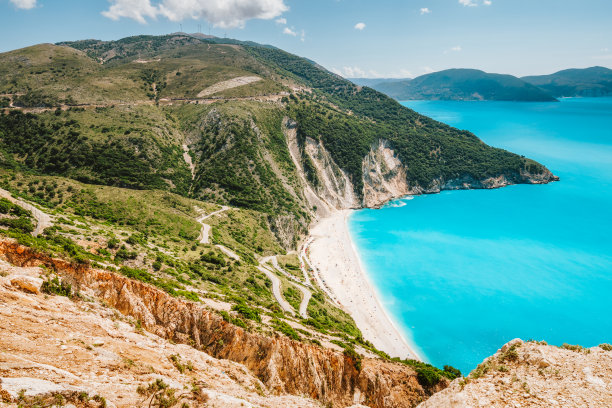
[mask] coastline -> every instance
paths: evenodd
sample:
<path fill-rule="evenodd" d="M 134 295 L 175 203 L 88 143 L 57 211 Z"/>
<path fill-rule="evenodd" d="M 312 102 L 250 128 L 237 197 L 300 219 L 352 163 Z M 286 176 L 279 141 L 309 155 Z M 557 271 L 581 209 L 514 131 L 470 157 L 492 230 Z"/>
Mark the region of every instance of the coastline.
<path fill-rule="evenodd" d="M 423 360 L 404 337 L 381 303 L 374 287 L 371 283 L 362 264 L 355 246 L 348 229 L 348 218 L 352 210 L 340 210 L 319 221 L 310 231 L 309 257 L 311 262 L 324 282 L 326 289 L 332 292 L 334 300 L 338 302 L 352 317 L 363 334 L 364 339 L 371 341 L 375 347 L 394 357 Z"/>

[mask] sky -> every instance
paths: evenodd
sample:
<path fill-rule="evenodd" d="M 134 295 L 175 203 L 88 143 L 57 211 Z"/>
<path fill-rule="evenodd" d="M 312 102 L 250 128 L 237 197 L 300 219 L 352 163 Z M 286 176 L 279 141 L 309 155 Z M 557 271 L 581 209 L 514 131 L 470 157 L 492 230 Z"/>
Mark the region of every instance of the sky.
<path fill-rule="evenodd" d="M 412 77 L 449 68 L 477 68 L 488 72 L 512 74 L 517 76 L 547 74 L 568 68 L 581 68 L 598 65 L 612 68 L 612 0 L 298 0 L 0 0 L 0 53 L 40 43 L 87 39 L 116 40 L 127 36 L 144 34 L 159 35 L 180 31 L 210 33 L 214 35 L 270 44 L 315 61 L 327 68 L 346 77 Z"/>

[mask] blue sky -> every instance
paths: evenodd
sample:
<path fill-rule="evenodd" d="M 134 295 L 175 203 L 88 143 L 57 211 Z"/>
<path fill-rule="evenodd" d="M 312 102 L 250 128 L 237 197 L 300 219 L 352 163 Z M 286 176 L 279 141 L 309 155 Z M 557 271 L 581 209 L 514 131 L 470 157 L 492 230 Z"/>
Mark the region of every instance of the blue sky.
<path fill-rule="evenodd" d="M 565 68 L 598 65 L 612 67 L 612 0 L 285 0 L 0 0 L 0 52 L 44 42 L 53 42 L 91 38 L 110 40 L 138 34 L 165 34 L 178 31 L 181 23 L 184 31 L 196 32 L 200 23 L 207 34 L 209 27 L 214 35 L 267 43 L 316 61 L 328 68 L 346 76 L 385 77 L 413 77 L 427 72 L 456 67 L 477 68 L 485 71 L 521 75 L 550 73 Z"/>

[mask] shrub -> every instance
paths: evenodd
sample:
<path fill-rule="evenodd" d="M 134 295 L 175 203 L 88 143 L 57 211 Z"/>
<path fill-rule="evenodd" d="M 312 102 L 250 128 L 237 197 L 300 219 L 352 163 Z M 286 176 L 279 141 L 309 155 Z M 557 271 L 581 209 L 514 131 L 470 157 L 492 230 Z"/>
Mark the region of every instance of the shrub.
<path fill-rule="evenodd" d="M 513 362 L 517 361 L 519 356 L 517 350 L 517 349 L 519 345 L 518 344 L 514 344 L 503 353 L 501 354 L 499 358 L 500 362 L 510 361 Z"/>
<path fill-rule="evenodd" d="M 278 331 L 290 338 L 299 341 L 300 337 L 298 333 L 286 322 L 278 319 L 273 319 L 272 322 L 273 327 Z"/>
<path fill-rule="evenodd" d="M 580 352 L 584 350 L 584 349 L 582 346 L 578 345 L 571 345 L 567 343 L 563 343 L 565 344 L 562 344 L 561 348 L 572 351 L 576 352 Z"/>
<path fill-rule="evenodd" d="M 109 249 L 113 249 L 117 248 L 120 242 L 118 239 L 113 237 L 114 238 L 109 239 L 107 243 L 107 246 Z"/>
<path fill-rule="evenodd" d="M 253 320 L 257 322 L 261 322 L 260 310 L 251 308 L 244 303 L 241 302 L 233 306 L 232 310 L 237 312 L 246 319 Z"/>
<path fill-rule="evenodd" d="M 608 344 L 603 343 L 605 344 L 600 344 L 599 347 L 603 349 L 605 351 L 612 351 L 612 345 Z"/>
<path fill-rule="evenodd" d="M 435 370 L 427 369 L 417 369 L 417 379 L 420 384 L 425 387 L 432 387 L 438 384 L 441 378 L 439 374 Z"/>
<path fill-rule="evenodd" d="M 125 276 L 129 278 L 141 281 L 147 283 L 152 283 L 153 279 L 152 275 L 147 272 L 143 270 L 132 268 L 126 266 L 121 267 L 119 272 Z"/>
<path fill-rule="evenodd" d="M 343 353 L 345 357 L 346 357 L 352 361 L 357 371 L 361 371 L 362 365 L 362 356 L 357 353 L 351 346 L 345 348 Z"/>
<path fill-rule="evenodd" d="M 462 374 L 460 370 L 449 365 L 445 365 L 443 368 L 445 374 L 448 378 L 452 380 L 456 378 L 458 378 L 462 376 Z"/>
<path fill-rule="evenodd" d="M 62 296 L 71 297 L 72 293 L 72 288 L 70 284 L 64 281 L 60 281 L 60 279 L 56 276 L 51 279 L 44 281 L 41 287 L 41 291 L 44 293 Z"/>

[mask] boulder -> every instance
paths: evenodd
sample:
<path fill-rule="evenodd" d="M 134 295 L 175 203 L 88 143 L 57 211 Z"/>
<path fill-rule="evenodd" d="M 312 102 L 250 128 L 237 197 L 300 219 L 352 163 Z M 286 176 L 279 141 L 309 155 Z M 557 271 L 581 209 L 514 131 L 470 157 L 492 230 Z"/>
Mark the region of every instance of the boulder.
<path fill-rule="evenodd" d="M 13 286 L 25 292 L 30 293 L 36 294 L 40 293 L 40 291 L 43 281 L 42 279 L 28 276 L 21 275 L 23 276 L 17 276 L 13 277 L 10 281 Z"/>

